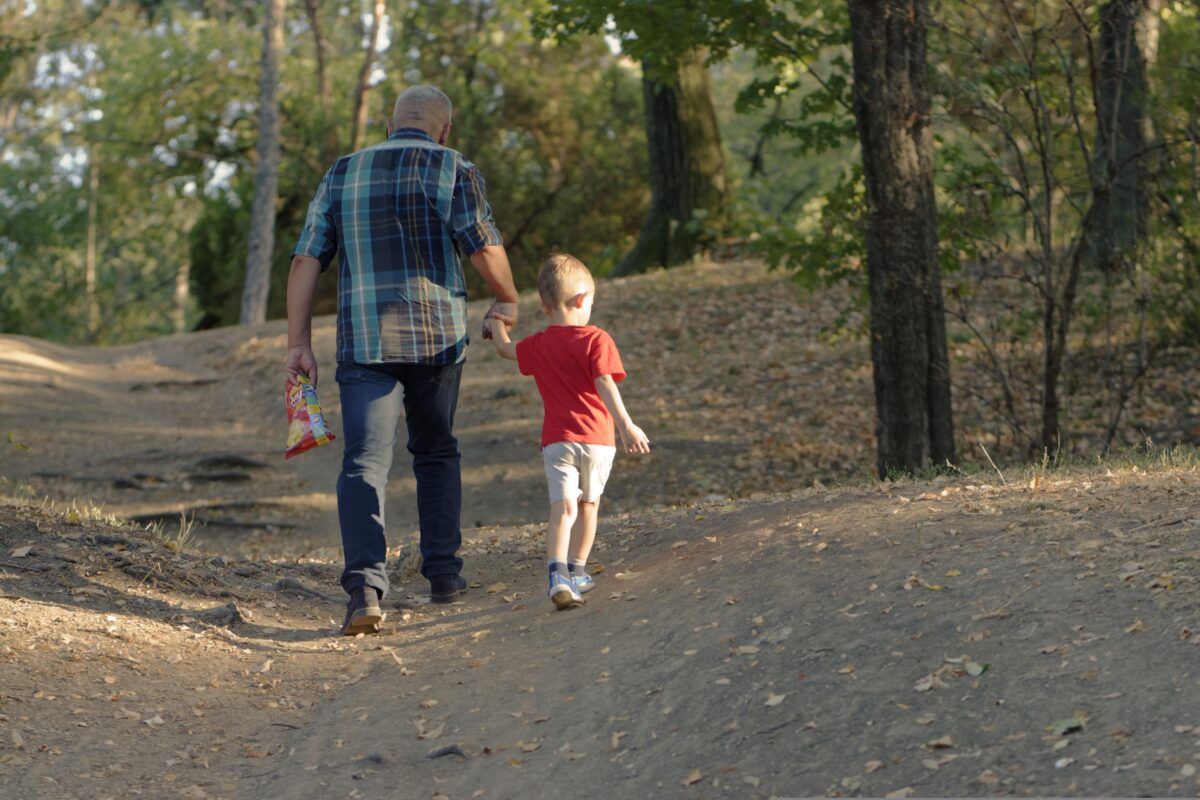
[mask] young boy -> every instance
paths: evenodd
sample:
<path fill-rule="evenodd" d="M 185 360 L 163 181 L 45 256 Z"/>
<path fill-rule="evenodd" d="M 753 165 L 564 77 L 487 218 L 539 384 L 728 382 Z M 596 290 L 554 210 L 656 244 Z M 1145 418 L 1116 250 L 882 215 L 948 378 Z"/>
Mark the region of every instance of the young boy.
<path fill-rule="evenodd" d="M 499 355 L 517 361 L 521 374 L 533 376 L 543 400 L 544 410 L 541 444 L 551 506 L 547 543 L 549 579 L 548 595 L 560 611 L 583 604 L 582 594 L 594 587 L 594 580 L 584 569 L 596 534 L 598 503 L 615 457 L 615 426 L 628 453 L 649 453 L 650 445 L 645 433 L 629 418 L 616 384 L 626 376 L 615 344 L 607 333 L 589 323 L 596 286 L 586 265 L 568 254 L 554 254 L 541 265 L 537 282 L 542 312 L 551 319 L 548 328 L 513 344 L 503 324 L 491 319 L 486 322 Z"/>

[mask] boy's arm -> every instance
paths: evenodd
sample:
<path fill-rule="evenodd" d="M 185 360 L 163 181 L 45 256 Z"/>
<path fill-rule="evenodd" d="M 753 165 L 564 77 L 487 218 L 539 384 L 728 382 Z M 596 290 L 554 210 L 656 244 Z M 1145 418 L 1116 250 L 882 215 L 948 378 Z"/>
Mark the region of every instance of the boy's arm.
<path fill-rule="evenodd" d="M 510 339 L 505 321 L 494 316 L 484 320 L 484 331 L 491 334 L 491 338 L 498 354 L 505 359 L 517 361 L 516 346 Z"/>
<path fill-rule="evenodd" d="M 613 417 L 627 452 L 632 453 L 650 453 L 650 444 L 648 438 L 642 429 L 634 424 L 624 405 L 615 381 L 612 376 L 606 374 L 595 378 L 595 385 L 598 393 Z"/>

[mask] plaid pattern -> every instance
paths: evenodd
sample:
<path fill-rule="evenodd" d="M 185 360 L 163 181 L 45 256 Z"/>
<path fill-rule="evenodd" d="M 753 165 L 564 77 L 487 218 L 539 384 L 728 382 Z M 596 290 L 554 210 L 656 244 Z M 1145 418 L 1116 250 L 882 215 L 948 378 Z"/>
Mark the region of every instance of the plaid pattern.
<path fill-rule="evenodd" d="M 390 363 L 440 365 L 462 361 L 468 340 L 466 328 L 466 283 L 457 251 L 469 255 L 502 241 L 486 198 L 484 180 L 474 165 L 456 151 L 441 146 L 421 130 L 406 127 L 393 132 L 386 142 L 340 158 L 326 174 L 309 207 L 305 225 L 293 253 L 319 259 L 323 271 L 340 253 L 338 274 L 337 361 L 364 364 Z"/>

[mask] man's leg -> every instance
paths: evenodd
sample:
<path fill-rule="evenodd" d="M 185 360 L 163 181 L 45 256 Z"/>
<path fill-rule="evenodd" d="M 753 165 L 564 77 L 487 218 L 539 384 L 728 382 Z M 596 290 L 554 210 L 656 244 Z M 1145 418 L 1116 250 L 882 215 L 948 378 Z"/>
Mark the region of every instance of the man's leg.
<path fill-rule="evenodd" d="M 456 576 L 461 572 L 462 561 L 457 555 L 461 542 L 461 482 L 460 455 L 453 428 L 462 367 L 461 363 L 437 367 L 419 365 L 403 366 L 399 374 L 404 386 L 403 400 L 408 431 L 408 449 L 413 457 L 413 469 L 416 480 L 423 576 L 431 580 L 438 576 Z"/>
<path fill-rule="evenodd" d="M 344 449 L 342 469 L 337 484 L 338 510 L 345 560 L 341 583 L 348 594 L 363 586 L 375 588 L 382 598 L 387 593 L 385 519 L 385 495 L 401 405 L 401 391 L 396 379 L 386 371 L 352 364 L 338 366 L 337 379 L 340 388 L 343 418 Z"/>

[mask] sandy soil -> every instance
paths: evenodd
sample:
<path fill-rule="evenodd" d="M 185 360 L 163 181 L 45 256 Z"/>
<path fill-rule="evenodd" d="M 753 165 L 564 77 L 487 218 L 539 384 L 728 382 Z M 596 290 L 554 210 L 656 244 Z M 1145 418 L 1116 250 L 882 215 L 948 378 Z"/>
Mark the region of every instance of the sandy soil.
<path fill-rule="evenodd" d="M 631 374 L 622 393 L 658 446 L 650 459 L 619 459 L 606 499 L 596 557 L 603 570 L 585 608 L 558 614 L 544 597 L 541 541 L 545 499 L 536 446 L 541 411 L 534 386 L 478 342 L 471 348 L 457 425 L 464 451 L 467 600 L 451 607 L 428 606 L 408 555 L 413 542 L 412 481 L 398 460 L 388 501 L 396 589 L 382 634 L 353 640 L 334 635 L 342 614 L 333 489 L 341 449 L 335 445 L 283 463 L 282 324 L 214 331 L 117 348 L 70 348 L 0 336 L 0 785 L 15 797 L 351 797 L 446 798 L 775 797 L 810 795 L 1197 795 L 1200 763 L 1200 623 L 1196 611 L 1200 485 L 1194 453 L 1166 461 L 880 485 L 870 481 L 870 372 L 862 342 L 822 342 L 817 333 L 837 314 L 835 297 L 801 294 L 783 276 L 747 265 L 700 266 L 601 284 L 596 321 L 613 331 Z M 332 319 L 316 324 L 322 398 L 335 431 L 342 429 L 332 361 Z M 1191 420 L 1185 369 L 1140 407 Z M 960 428 L 971 434 L 975 410 L 963 403 Z M 521 334 L 538 327 L 527 296 Z"/>
<path fill-rule="evenodd" d="M 1075 471 L 996 487 L 973 479 L 801 492 L 741 502 L 665 509 L 607 520 L 596 559 L 605 567 L 586 607 L 562 614 L 543 597 L 538 526 L 479 528 L 466 545 L 467 573 L 476 585 L 464 602 L 444 609 L 422 603 L 423 583 L 404 575 L 382 635 L 348 640 L 332 635 L 341 608 L 335 600 L 296 592 L 329 590 L 337 564 L 303 561 L 236 561 L 172 552 L 148 534 L 93 522 L 77 510 L 57 514 L 10 503 L 0 508 L 0 660 L 6 678 L 0 703 L 0 774 L 19 797 L 556 797 L 565 789 L 580 797 L 755 797 L 817 795 L 1194 795 L 1200 788 L 1200 717 L 1196 583 L 1200 570 L 1200 477 L 1194 469 Z"/>

